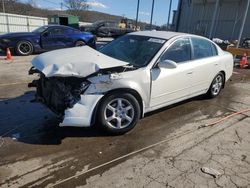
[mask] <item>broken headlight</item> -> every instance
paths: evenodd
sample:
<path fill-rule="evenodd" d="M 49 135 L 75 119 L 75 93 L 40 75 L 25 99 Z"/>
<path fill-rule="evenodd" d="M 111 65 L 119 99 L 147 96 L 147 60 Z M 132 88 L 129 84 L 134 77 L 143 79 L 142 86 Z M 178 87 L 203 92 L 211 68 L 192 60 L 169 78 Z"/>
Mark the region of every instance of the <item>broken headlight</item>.
<path fill-rule="evenodd" d="M 65 101 L 64 101 L 66 106 L 70 108 L 71 108 L 81 99 L 81 95 L 83 94 L 90 84 L 88 81 L 85 81 L 83 82 L 77 87 L 72 90 L 72 91 L 65 94 Z"/>

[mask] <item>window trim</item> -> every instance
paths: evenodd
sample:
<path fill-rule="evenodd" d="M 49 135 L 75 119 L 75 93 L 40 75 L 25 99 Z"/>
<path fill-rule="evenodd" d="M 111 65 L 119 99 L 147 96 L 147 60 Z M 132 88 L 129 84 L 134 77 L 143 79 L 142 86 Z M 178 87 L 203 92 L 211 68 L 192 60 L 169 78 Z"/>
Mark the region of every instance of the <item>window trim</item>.
<path fill-rule="evenodd" d="M 191 55 L 192 55 L 191 57 L 191 61 L 194 61 L 204 59 L 211 58 L 215 57 L 219 55 L 218 52 L 218 50 L 215 44 L 209 40 L 208 39 L 197 36 L 190 36 L 189 39 L 190 37 L 191 47 L 191 52 L 192 50 Z M 199 39 L 209 42 L 215 50 L 216 51 L 216 55 L 210 56 L 200 58 L 196 59 L 198 58 L 194 58 L 194 49 L 193 40 L 192 40 L 193 38 L 198 39 Z"/>
<path fill-rule="evenodd" d="M 186 63 L 190 61 L 192 61 L 192 47 L 191 43 L 190 36 L 183 36 L 179 37 L 172 41 L 164 50 L 159 56 L 155 63 L 152 67 L 153 68 L 157 67 L 158 63 L 159 63 L 161 58 L 166 51 L 177 41 L 183 39 L 188 39 L 190 43 L 191 57 L 191 59 L 187 61 L 180 62 L 178 63 L 176 62 L 178 65 Z"/>
<path fill-rule="evenodd" d="M 68 30 L 64 28 L 60 27 L 54 27 L 49 30 L 48 31 L 50 34 L 52 30 L 59 29 L 64 30 L 64 33 L 58 34 L 54 34 L 50 36 L 59 36 L 67 34 Z"/>

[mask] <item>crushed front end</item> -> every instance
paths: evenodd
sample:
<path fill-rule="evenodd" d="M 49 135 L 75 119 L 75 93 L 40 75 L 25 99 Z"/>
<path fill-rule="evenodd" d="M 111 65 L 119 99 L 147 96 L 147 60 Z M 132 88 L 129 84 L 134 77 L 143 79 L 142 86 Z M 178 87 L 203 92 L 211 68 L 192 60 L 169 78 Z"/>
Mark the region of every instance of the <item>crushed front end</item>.
<path fill-rule="evenodd" d="M 29 70 L 29 74 L 33 74 L 35 73 L 39 74 L 39 79 L 35 80 L 33 80 L 33 82 L 28 84 L 28 87 L 35 87 L 36 89 L 35 101 L 40 102 L 44 104 L 55 113 L 60 116 L 64 116 L 64 113 L 66 109 L 71 108 L 81 99 L 81 96 L 88 87 L 90 83 L 84 78 L 72 77 L 45 77 L 45 75 L 41 72 L 33 67 Z"/>

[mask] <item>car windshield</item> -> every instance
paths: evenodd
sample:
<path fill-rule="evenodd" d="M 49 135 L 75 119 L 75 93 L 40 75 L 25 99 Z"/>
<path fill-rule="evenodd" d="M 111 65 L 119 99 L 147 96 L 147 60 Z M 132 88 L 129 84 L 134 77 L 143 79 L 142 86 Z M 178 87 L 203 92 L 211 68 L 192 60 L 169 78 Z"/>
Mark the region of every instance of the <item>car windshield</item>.
<path fill-rule="evenodd" d="M 130 35 L 126 35 L 124 36 L 119 38 L 106 45 L 102 48 L 101 47 L 100 52 L 111 57 L 127 62 L 137 67 L 142 67 L 147 65 L 163 45 L 166 41 L 166 40 L 146 36 Z"/>
<path fill-rule="evenodd" d="M 37 33 L 41 33 L 45 31 L 48 27 L 49 26 L 43 26 L 41 27 L 40 27 L 32 31 L 32 32 Z"/>

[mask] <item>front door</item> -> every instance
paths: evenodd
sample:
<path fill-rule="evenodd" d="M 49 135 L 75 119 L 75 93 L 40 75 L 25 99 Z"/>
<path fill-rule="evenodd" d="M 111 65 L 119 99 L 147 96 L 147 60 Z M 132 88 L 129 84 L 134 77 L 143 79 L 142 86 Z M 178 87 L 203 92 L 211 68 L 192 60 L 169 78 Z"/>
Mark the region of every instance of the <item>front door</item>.
<path fill-rule="evenodd" d="M 151 71 L 152 86 L 151 87 L 151 96 L 150 107 L 154 109 L 154 108 L 158 108 L 164 106 L 180 101 L 188 97 L 190 94 L 191 83 L 193 71 L 192 67 L 190 67 L 189 62 L 191 59 L 191 47 L 189 38 L 182 38 L 176 40 L 163 54 L 160 58 L 159 62 L 166 60 L 171 60 L 177 63 L 177 68 L 160 68 L 156 65 Z"/>
<path fill-rule="evenodd" d="M 41 37 L 42 47 L 46 50 L 52 50 L 56 49 L 65 48 L 67 45 L 68 37 L 66 33 L 68 31 L 64 28 L 56 27 L 55 28 L 47 29 L 49 30 L 44 33 Z"/>

